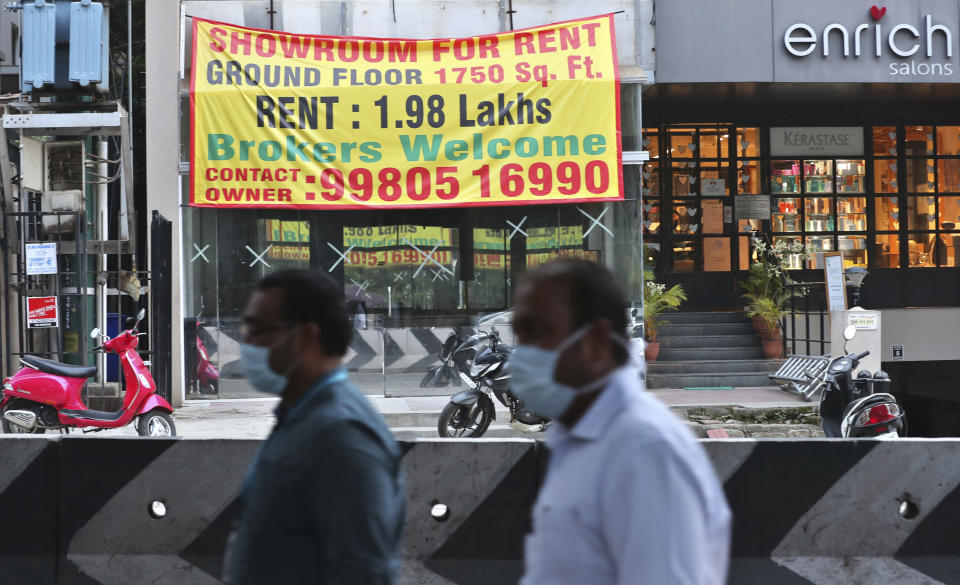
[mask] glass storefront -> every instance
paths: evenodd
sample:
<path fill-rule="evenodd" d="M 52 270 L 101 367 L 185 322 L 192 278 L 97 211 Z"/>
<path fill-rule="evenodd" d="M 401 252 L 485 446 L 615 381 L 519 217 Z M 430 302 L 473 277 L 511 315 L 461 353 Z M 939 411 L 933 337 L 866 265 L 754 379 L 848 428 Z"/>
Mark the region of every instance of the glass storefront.
<path fill-rule="evenodd" d="M 340 282 L 358 330 L 347 363 L 374 387 L 383 385 L 382 371 L 397 362 L 403 366 L 394 379 L 416 386 L 448 328 L 473 324 L 479 315 L 510 309 L 514 279 L 524 270 L 561 257 L 587 259 L 608 264 L 620 276 L 631 297 L 639 297 L 640 239 L 638 203 L 635 199 L 613 204 L 555 205 L 486 209 L 339 212 L 263 210 L 225 210 L 183 207 L 187 328 L 194 327 L 202 310 L 199 336 L 222 373 L 218 391 L 200 395 L 198 385 L 188 383 L 198 397 L 256 397 L 241 375 L 239 326 L 243 308 L 257 280 L 274 271 L 292 267 L 320 271 Z M 640 179 L 638 166 L 624 173 L 632 198 L 638 194 Z M 387 337 L 373 330 L 385 327 Z M 391 350 L 397 359 L 390 362 Z"/>
<path fill-rule="evenodd" d="M 651 152 L 650 162 L 645 165 L 644 214 L 647 245 L 658 252 L 659 270 L 664 273 L 740 270 L 748 267 L 749 231 L 765 231 L 772 239 L 803 243 L 813 252 L 841 251 L 846 267 L 859 266 L 874 269 L 957 267 L 960 261 L 960 125 L 873 125 L 863 127 L 866 147 L 863 156 L 771 157 L 768 146 L 769 128 L 723 124 L 675 125 L 643 129 L 644 143 Z M 738 195 L 769 194 L 771 211 L 765 219 L 736 220 Z M 790 260 L 793 269 L 822 269 L 816 255 L 804 262 L 799 256 Z"/>

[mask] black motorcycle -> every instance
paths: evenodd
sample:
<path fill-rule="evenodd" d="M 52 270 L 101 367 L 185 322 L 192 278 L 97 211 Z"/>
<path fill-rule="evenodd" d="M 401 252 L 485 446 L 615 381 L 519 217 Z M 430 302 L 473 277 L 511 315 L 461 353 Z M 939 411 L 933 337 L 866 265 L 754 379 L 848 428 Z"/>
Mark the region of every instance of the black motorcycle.
<path fill-rule="evenodd" d="M 468 373 L 475 357 L 483 348 L 489 337 L 485 334 L 472 335 L 468 336 L 463 335 L 461 327 L 456 327 L 445 340 L 437 357 L 441 362 L 430 367 L 420 383 L 420 388 L 437 387 L 447 387 L 453 385 L 458 385 L 462 382 L 461 372 Z M 470 387 L 474 386 L 471 382 Z"/>
<path fill-rule="evenodd" d="M 821 426 L 826 437 L 861 438 L 893 438 L 906 436 L 906 421 L 904 411 L 894 396 L 888 393 L 890 382 L 889 376 L 881 370 L 873 374 L 862 370 L 854 380 L 852 373 L 869 351 L 858 354 L 847 354 L 845 344 L 844 355 L 833 358 L 822 375 L 824 384 L 820 404 Z M 845 341 L 852 340 L 857 330 L 854 325 L 848 325 L 843 334 Z"/>
<path fill-rule="evenodd" d="M 493 394 L 499 402 L 508 408 L 511 415 L 511 426 L 525 432 L 541 432 L 549 422 L 525 409 L 522 404 L 509 390 L 509 374 L 505 369 L 512 349 L 500 342 L 500 336 L 496 329 L 484 335 L 489 341 L 488 345 L 480 351 L 472 361 L 468 373 L 460 372 L 460 377 L 469 388 L 454 395 L 441 413 L 438 422 L 439 437 L 482 437 L 495 417 L 495 407 L 489 395 Z"/>

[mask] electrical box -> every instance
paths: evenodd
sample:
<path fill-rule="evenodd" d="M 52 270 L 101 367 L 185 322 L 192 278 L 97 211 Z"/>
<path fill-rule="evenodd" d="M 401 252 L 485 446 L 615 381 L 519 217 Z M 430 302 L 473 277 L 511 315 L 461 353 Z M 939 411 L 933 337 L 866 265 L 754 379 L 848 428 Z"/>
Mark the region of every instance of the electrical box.
<path fill-rule="evenodd" d="M 85 171 L 84 160 L 85 156 L 84 143 L 80 141 L 46 141 L 42 143 L 43 177 L 43 186 L 41 198 L 41 212 L 83 212 L 85 203 L 84 189 L 85 185 L 84 175 Z M 76 216 L 44 215 L 42 220 L 43 232 L 47 234 L 71 234 L 77 229 Z"/>
<path fill-rule="evenodd" d="M 82 141 L 47 141 L 45 145 L 45 163 L 46 167 L 44 193 L 49 194 L 60 191 L 82 190 L 84 185 L 84 146 Z"/>
<path fill-rule="evenodd" d="M 84 209 L 85 198 L 82 190 L 69 190 L 47 193 L 43 193 L 41 200 L 41 212 L 80 212 Z M 42 215 L 42 222 L 43 233 L 47 235 L 54 234 L 73 234 L 77 227 L 77 215 Z"/>
<path fill-rule="evenodd" d="M 40 88 L 55 81 L 56 41 L 57 8 L 54 3 L 43 0 L 37 0 L 23 5 L 23 22 L 22 71 L 23 81 L 25 89 Z"/>
<path fill-rule="evenodd" d="M 71 2 L 70 7 L 69 36 L 69 80 L 83 86 L 100 83 L 103 72 L 102 60 L 103 54 L 103 5 L 86 0 L 79 2 Z"/>

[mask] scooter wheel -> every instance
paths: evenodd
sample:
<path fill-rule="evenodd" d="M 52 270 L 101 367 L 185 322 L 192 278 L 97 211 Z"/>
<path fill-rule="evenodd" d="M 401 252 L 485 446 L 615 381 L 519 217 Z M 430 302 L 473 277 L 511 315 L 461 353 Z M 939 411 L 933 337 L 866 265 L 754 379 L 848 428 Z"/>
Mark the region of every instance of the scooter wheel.
<path fill-rule="evenodd" d="M 140 436 L 171 437 L 176 436 L 176 429 L 171 417 L 166 412 L 156 409 L 140 416 L 137 425 L 137 431 Z"/>

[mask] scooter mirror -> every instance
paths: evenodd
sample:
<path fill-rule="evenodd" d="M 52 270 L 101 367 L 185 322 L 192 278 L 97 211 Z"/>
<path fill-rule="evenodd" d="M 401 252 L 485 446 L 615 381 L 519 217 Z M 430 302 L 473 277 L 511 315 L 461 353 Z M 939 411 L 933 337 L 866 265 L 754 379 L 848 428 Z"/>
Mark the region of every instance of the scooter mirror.
<path fill-rule="evenodd" d="M 96 339 L 99 337 L 100 333 L 100 329 L 99 328 L 95 328 L 91 331 L 90 336 L 92 339 Z"/>
<path fill-rule="evenodd" d="M 145 309 L 141 308 L 137 315 L 137 320 L 138 322 L 142 320 L 144 318 L 145 314 Z"/>
<path fill-rule="evenodd" d="M 856 333 L 856 329 L 855 325 L 851 324 L 846 326 L 843 332 L 843 337 L 846 341 L 850 341 L 855 337 Z"/>

